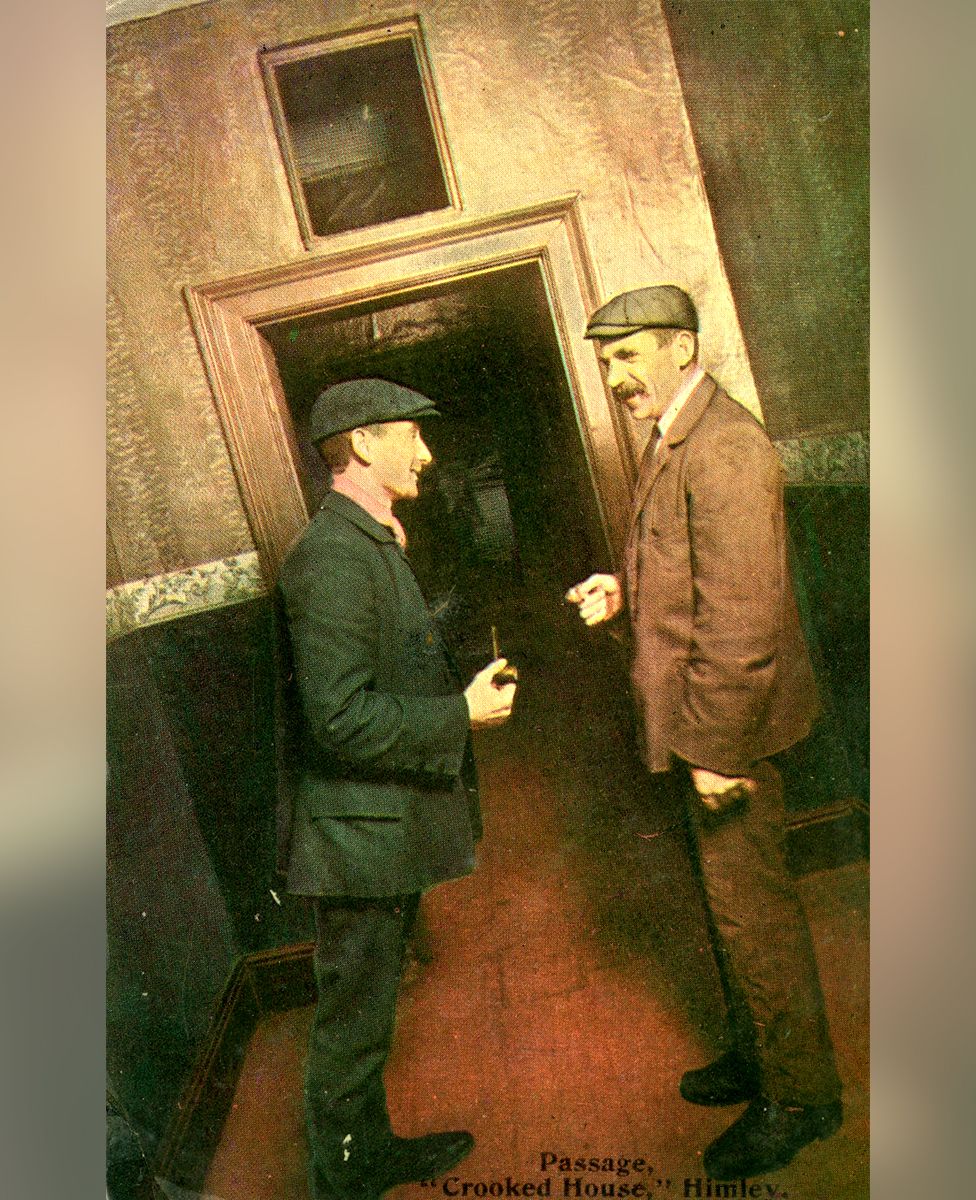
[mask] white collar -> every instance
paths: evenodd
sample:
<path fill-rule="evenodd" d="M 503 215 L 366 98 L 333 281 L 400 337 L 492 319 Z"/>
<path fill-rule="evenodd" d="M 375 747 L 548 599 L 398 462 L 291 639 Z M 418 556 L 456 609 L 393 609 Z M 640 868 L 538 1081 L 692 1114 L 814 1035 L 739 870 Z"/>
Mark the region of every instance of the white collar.
<path fill-rule="evenodd" d="M 680 411 L 704 376 L 705 372 L 701 365 L 696 364 L 689 377 L 683 382 L 665 411 L 657 422 L 662 441 Z"/>

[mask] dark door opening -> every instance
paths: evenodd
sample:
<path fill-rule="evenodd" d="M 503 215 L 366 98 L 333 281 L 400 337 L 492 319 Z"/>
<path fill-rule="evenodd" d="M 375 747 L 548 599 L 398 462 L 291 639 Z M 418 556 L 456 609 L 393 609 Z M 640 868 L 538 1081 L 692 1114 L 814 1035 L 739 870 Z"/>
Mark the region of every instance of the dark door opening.
<path fill-rule="evenodd" d="M 313 512 L 328 485 L 327 472 L 304 433 L 309 407 L 329 383 L 360 376 L 382 376 L 429 394 L 444 415 L 423 429 L 436 461 L 423 477 L 420 499 L 397 510 L 410 537 L 410 559 L 464 667 L 483 664 L 491 648 L 490 626 L 498 626 L 502 652 L 521 662 L 532 656 L 532 626 L 569 624 L 561 599 L 568 585 L 608 562 L 596 501 L 541 273 L 535 264 L 494 271 L 361 306 L 279 322 L 261 329 L 274 351 L 302 456 L 299 468 L 307 504 Z"/>

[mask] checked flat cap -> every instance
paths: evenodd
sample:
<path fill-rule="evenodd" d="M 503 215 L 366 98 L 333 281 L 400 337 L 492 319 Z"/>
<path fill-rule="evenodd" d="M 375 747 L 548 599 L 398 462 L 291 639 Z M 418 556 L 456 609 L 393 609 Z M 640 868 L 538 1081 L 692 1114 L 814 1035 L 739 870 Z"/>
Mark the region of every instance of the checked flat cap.
<path fill-rule="evenodd" d="M 345 381 L 326 388 L 315 400 L 309 416 L 309 438 L 315 443 L 341 432 L 367 425 L 441 415 L 428 397 L 405 387 L 379 378 L 368 378 Z"/>
<path fill-rule="evenodd" d="M 696 308 L 689 295 L 676 285 L 660 285 L 633 290 L 619 294 L 597 310 L 590 318 L 584 336 L 589 339 L 614 339 L 624 337 L 643 329 L 656 328 L 683 329 L 698 333 L 699 323 Z"/>

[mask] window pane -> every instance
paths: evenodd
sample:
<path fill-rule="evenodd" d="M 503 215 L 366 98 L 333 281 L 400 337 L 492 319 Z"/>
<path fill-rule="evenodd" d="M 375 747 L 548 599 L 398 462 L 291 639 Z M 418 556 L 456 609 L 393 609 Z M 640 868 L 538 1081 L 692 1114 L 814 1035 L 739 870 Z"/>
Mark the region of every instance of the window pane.
<path fill-rule="evenodd" d="M 319 237 L 447 207 L 450 203 L 411 37 L 398 38 L 279 64 L 273 70 L 289 135 L 293 167 L 300 180 L 312 232 Z"/>

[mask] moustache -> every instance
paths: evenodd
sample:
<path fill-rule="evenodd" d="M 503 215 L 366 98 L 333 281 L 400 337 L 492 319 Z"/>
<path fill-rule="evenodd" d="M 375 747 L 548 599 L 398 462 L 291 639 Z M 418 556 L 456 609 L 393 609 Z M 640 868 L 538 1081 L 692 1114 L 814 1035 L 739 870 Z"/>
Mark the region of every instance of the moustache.
<path fill-rule="evenodd" d="M 615 401 L 622 403 L 635 396 L 642 396 L 646 394 L 642 388 L 630 385 L 620 385 L 612 391 Z"/>

